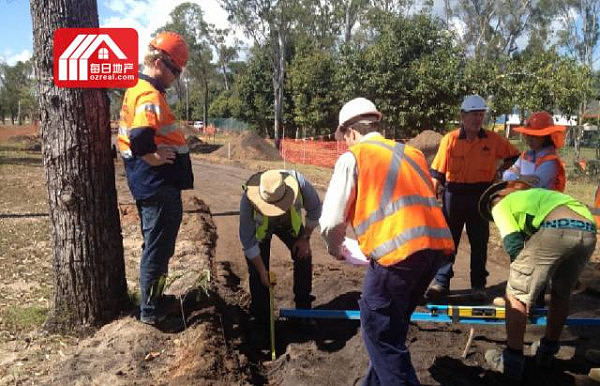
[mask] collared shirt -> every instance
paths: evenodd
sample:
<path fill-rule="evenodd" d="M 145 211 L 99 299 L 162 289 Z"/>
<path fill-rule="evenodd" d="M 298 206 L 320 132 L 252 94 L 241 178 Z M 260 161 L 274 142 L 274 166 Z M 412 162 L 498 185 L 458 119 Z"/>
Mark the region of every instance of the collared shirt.
<path fill-rule="evenodd" d="M 171 185 L 181 189 L 190 189 L 193 185 L 193 177 L 189 150 L 183 133 L 179 128 L 176 118 L 170 109 L 165 98 L 164 90 L 157 80 L 145 75 L 141 74 L 137 84 L 126 91 L 123 100 L 120 117 L 118 141 L 119 149 L 124 160 L 128 183 L 133 196 L 137 200 L 143 200 L 152 197 L 161 185 Z M 152 166 L 142 159 L 144 155 L 155 152 L 160 147 L 167 147 L 177 153 L 173 163 L 156 166 Z"/>
<path fill-rule="evenodd" d="M 536 187 L 551 189 L 555 189 L 556 179 L 559 170 L 555 160 L 543 162 L 538 166 L 536 166 L 536 162 L 539 158 L 549 154 L 555 152 L 554 146 L 547 146 L 538 151 L 530 150 L 526 151 L 525 157 L 519 157 L 512 167 L 503 173 L 503 180 L 516 180 L 525 175 L 532 175 L 539 178 L 539 182 Z M 516 172 L 512 169 L 515 169 L 519 172 Z"/>
<path fill-rule="evenodd" d="M 350 221 L 349 215 L 354 205 L 356 197 L 356 184 L 358 173 L 356 160 L 353 154 L 349 150 L 339 157 L 336 162 L 334 170 L 323 204 L 323 210 L 319 223 L 321 230 L 321 234 L 325 241 L 330 254 L 337 255 L 345 237 L 347 227 Z M 377 132 L 371 132 L 362 137 L 360 141 L 361 143 L 381 134 Z"/>
<path fill-rule="evenodd" d="M 438 151 L 431 165 L 431 175 L 445 184 L 450 191 L 457 191 L 474 186 L 479 190 L 484 189 L 494 180 L 497 167 L 497 161 L 518 157 L 519 151 L 507 140 L 494 132 L 481 129 L 476 138 L 469 140 L 466 136 L 466 132 L 461 128 L 450 132 L 442 138 Z"/>
<path fill-rule="evenodd" d="M 246 258 L 252 259 L 260 255 L 259 241 L 256 238 L 256 229 L 261 224 L 256 223 L 254 215 L 254 209 L 245 192 L 241 197 L 240 206 L 240 214 L 239 235 Z M 318 224 L 322 206 L 321 201 L 316 191 L 304 175 L 297 171 L 293 170 L 285 170 L 285 172 L 295 177 L 299 185 L 299 192 L 302 196 L 302 200 L 303 206 L 306 212 L 305 221 L 306 228 L 314 229 Z M 267 232 L 270 236 L 275 229 L 287 228 L 291 229 L 291 221 L 289 211 L 284 215 L 276 217 L 269 217 L 269 227 Z"/>

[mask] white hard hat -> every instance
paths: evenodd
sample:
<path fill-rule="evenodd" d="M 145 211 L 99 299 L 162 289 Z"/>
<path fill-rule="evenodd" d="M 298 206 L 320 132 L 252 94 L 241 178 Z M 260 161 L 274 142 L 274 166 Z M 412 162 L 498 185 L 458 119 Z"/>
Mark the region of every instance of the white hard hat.
<path fill-rule="evenodd" d="M 465 98 L 461 105 L 461 112 L 482 111 L 487 111 L 487 105 L 485 101 L 481 96 L 474 94 L 475 95 L 470 95 Z"/>
<path fill-rule="evenodd" d="M 364 116 L 366 121 L 367 120 L 379 122 L 382 118 L 382 113 L 378 111 L 374 103 L 365 98 L 359 97 L 348 101 L 341 109 L 339 113 L 339 123 L 335 135 L 337 140 L 341 140 L 344 134 L 340 131 L 346 124 L 359 117 Z M 356 120 L 360 122 L 360 119 Z"/>

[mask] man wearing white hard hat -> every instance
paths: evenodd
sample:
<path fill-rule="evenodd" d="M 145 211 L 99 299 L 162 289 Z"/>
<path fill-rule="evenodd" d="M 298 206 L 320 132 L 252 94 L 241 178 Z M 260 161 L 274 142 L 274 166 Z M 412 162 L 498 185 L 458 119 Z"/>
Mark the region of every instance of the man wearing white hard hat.
<path fill-rule="evenodd" d="M 431 173 L 436 191 L 443 201 L 444 212 L 457 249 L 465 225 L 471 248 L 470 269 L 471 291 L 472 299 L 477 302 L 483 302 L 487 298 L 485 290 L 487 273 L 486 269 L 489 226 L 478 214 L 477 205 L 480 196 L 493 182 L 498 172 L 507 169 L 519 157 L 519 151 L 507 140 L 494 132 L 482 128 L 487 108 L 485 100 L 480 95 L 468 95 L 461 105 L 461 127 L 446 134 L 441 141 L 438 151 L 431 165 Z M 452 259 L 440 267 L 426 294 L 426 298 L 431 301 L 443 299 L 448 292 L 453 274 L 453 266 L 455 254 Z M 502 161 L 500 168 L 496 165 Z"/>
<path fill-rule="evenodd" d="M 382 115 L 370 100 L 363 98 L 355 98 L 344 105 L 339 114 L 339 124 L 335 133 L 336 139 L 345 141 L 349 148 L 337 161 L 326 195 L 320 220 L 321 233 L 330 254 L 341 261 L 346 254 L 343 243 L 348 225 L 352 226 L 361 251 L 369 260 L 359 303 L 362 335 L 370 360 L 369 369 L 364 379 L 363 385 L 414 385 L 419 383 L 405 342 L 411 315 L 438 267 L 454 250 L 453 239 L 435 195 L 425 158 L 418 149 L 385 138 L 376 131 Z"/>
<path fill-rule="evenodd" d="M 267 336 L 269 316 L 269 268 L 271 239 L 274 234 L 289 248 L 293 262 L 294 278 L 293 290 L 296 309 L 310 309 L 313 298 L 311 294 L 312 284 L 312 257 L 309 239 L 321 214 L 321 202 L 315 189 L 300 172 L 293 170 L 268 170 L 252 175 L 243 187 L 244 192 L 240 204 L 240 212 L 239 235 L 248 264 L 251 301 L 250 311 L 255 323 L 251 336 L 258 343 L 264 343 Z M 302 221 L 302 208 L 306 211 L 306 222 Z"/>

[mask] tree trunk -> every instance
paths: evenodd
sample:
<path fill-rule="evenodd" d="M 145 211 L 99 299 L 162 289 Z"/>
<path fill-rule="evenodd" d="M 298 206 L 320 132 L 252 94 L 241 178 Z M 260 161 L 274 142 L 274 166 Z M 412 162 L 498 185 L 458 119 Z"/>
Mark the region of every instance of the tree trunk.
<path fill-rule="evenodd" d="M 279 130 L 283 122 L 283 103 L 284 89 L 285 67 L 285 54 L 286 46 L 283 28 L 285 28 L 282 20 L 277 30 L 277 43 L 274 48 L 276 51 L 274 63 L 275 70 L 273 74 L 274 96 L 274 124 L 273 128 L 274 132 L 274 139 L 278 140 L 280 136 L 280 132 Z"/>
<path fill-rule="evenodd" d="M 42 147 L 53 243 L 55 279 L 54 307 L 45 326 L 52 331 L 84 331 L 113 320 L 128 303 L 123 256 L 123 250 L 110 141 L 109 100 L 103 89 L 78 89 L 58 88 L 52 83 L 53 55 L 53 32 L 60 27 L 98 27 L 97 5 L 95 0 L 31 0 L 34 40 L 34 58 L 39 90 L 38 99 L 40 106 Z"/>
<path fill-rule="evenodd" d="M 227 73 L 226 66 L 224 62 L 223 62 L 221 66 L 222 71 L 224 79 L 224 86 L 226 91 L 228 91 L 230 90 Z"/>

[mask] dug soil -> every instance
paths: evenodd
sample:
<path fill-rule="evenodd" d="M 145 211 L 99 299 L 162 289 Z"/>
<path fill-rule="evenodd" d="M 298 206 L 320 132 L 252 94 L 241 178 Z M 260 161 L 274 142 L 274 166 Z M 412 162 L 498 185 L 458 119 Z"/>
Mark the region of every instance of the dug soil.
<path fill-rule="evenodd" d="M 150 385 L 163 384 L 192 385 L 201 384 L 346 385 L 360 384 L 368 366 L 368 358 L 361 339 L 360 324 L 354 320 L 316 320 L 316 328 L 309 329 L 293 320 L 278 319 L 276 323 L 276 359 L 272 361 L 268 342 L 256 342 L 247 338 L 253 333 L 248 314 L 249 305 L 247 264 L 238 239 L 238 221 L 241 186 L 253 171 L 239 167 L 194 160 L 195 189 L 184 193 L 184 217 L 175 254 L 171 260 L 168 292 L 180 302 L 179 310 L 159 329 L 139 323 L 134 308 L 88 337 L 48 335 L 39 329 L 6 335 L 0 343 L 0 384 L 79 384 Z M 410 325 L 407 342 L 419 379 L 423 384 L 462 385 L 505 385 L 507 380 L 487 367 L 483 355 L 487 348 L 503 347 L 505 335 L 503 326 L 473 325 L 474 341 L 463 357 L 471 325 L 418 322 Z M 313 255 L 313 307 L 320 309 L 357 310 L 364 269 L 333 260 L 316 233 L 311 240 Z M 566 327 L 556 367 L 547 371 L 538 371 L 531 359 L 527 360 L 525 385 L 592 385 L 586 375 L 591 365 L 584 359 L 585 348 L 600 347 L 600 328 Z M 131 292 L 136 292 L 141 240 L 136 208 L 126 185 L 121 161 L 117 161 L 116 175 L 123 235 L 128 286 Z M 278 276 L 274 293 L 276 309 L 293 308 L 293 272 L 289 252 L 280 241 L 274 238 L 271 256 L 271 270 Z M 599 281 L 591 264 L 583 284 L 574 294 L 572 316 L 600 317 L 600 297 L 592 286 Z M 458 253 L 450 301 L 457 304 L 474 304 L 469 298 L 468 241 L 465 234 Z M 496 243 L 490 245 L 488 288 L 490 299 L 503 292 L 507 274 L 508 258 Z M 541 327 L 529 326 L 526 335 L 526 349 L 544 333 Z M 34 274 L 38 262 L 30 262 L 31 282 L 51 282 L 51 277 Z M 52 263 L 50 253 L 42 257 L 44 267 Z M 42 169 L 36 169 L 38 181 L 43 178 Z M 26 299 L 28 292 L 23 288 L 21 298 Z M 0 221 L 24 221 L 20 218 L 12 219 Z"/>
<path fill-rule="evenodd" d="M 233 138 L 231 142 L 217 150 L 213 154 L 219 157 L 235 160 L 252 160 L 275 161 L 282 160 L 278 150 L 267 141 L 252 131 L 244 131 L 238 136 Z"/>

